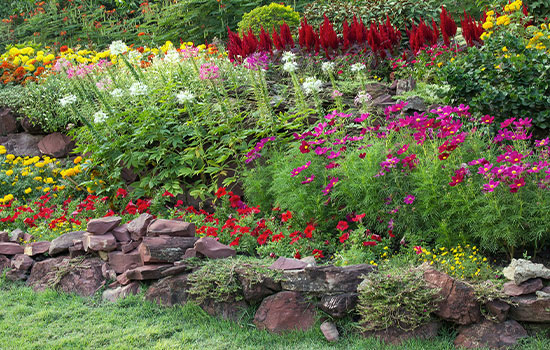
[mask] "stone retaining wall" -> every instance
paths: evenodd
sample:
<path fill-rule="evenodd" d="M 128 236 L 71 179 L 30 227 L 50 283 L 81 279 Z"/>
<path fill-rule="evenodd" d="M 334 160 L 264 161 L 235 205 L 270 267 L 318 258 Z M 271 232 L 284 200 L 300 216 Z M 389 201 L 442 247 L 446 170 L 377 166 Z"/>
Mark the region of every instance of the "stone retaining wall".
<path fill-rule="evenodd" d="M 188 277 L 198 266 L 189 263 L 188 258 L 221 259 L 235 257 L 235 251 L 210 237 L 197 238 L 193 224 L 175 220 L 154 219 L 150 214 L 143 214 L 130 222 L 123 225 L 120 217 L 107 217 L 89 221 L 86 231 L 67 233 L 50 242 L 36 242 L 21 246 L 22 241 L 32 241 L 33 237 L 18 229 L 10 233 L 0 232 L 0 271 L 6 269 L 7 279 L 24 281 L 38 291 L 48 288 L 90 296 L 103 288 L 103 299 L 113 301 L 139 292 L 140 288 L 147 287 L 146 299 L 168 307 L 196 300 L 190 295 Z M 322 319 L 321 330 L 329 342 L 338 340 L 338 330 L 332 320 L 350 316 L 357 319 L 358 288 L 363 279 L 377 270 L 374 266 L 364 264 L 341 267 L 331 266 L 316 266 L 314 259 L 306 258 L 302 260 L 279 258 L 268 268 L 278 272 L 279 280 L 267 275 L 251 280 L 247 264 L 237 267 L 235 272 L 241 285 L 242 295 L 235 295 L 221 302 L 209 299 L 201 300 L 199 304 L 209 314 L 227 319 L 237 320 L 248 305 L 257 305 L 254 321 L 257 328 L 277 333 L 295 329 L 306 330 L 313 327 L 318 318 Z M 504 272 L 509 281 L 502 290 L 512 301 L 494 300 L 480 306 L 470 286 L 430 267 L 424 267 L 423 275 L 428 286 L 439 289 L 440 301 L 432 322 L 410 331 L 405 331 L 396 326 L 380 331 L 365 332 L 364 336 L 375 336 L 386 342 L 396 344 L 410 338 L 434 338 L 443 322 L 454 324 L 458 330 L 455 345 L 468 348 L 484 347 L 505 348 L 514 345 L 519 339 L 528 335 L 522 324 L 550 325 L 550 286 L 545 286 L 550 276 L 550 270 L 525 260 L 515 260 Z M 482 307 L 488 313 L 484 316 L 481 311 Z"/>

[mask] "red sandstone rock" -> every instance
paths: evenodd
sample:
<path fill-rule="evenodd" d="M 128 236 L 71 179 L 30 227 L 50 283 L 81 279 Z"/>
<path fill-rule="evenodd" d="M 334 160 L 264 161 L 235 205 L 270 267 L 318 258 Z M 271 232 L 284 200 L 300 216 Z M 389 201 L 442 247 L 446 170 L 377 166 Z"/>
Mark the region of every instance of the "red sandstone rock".
<path fill-rule="evenodd" d="M 43 241 L 41 242 L 35 242 L 27 244 L 24 248 L 24 254 L 28 255 L 29 256 L 34 256 L 42 254 L 49 252 L 50 247 L 51 243 L 48 241 Z"/>
<path fill-rule="evenodd" d="M 517 296 L 529 294 L 534 293 L 539 290 L 541 290 L 544 286 L 541 278 L 535 278 L 534 279 L 530 279 L 518 285 L 517 285 L 512 281 L 506 282 L 503 286 L 503 291 L 506 295 L 511 296 Z"/>
<path fill-rule="evenodd" d="M 356 292 L 358 286 L 362 280 L 361 276 L 366 275 L 376 270 L 374 266 L 365 264 L 342 266 L 321 266 L 307 267 L 303 270 L 287 270 L 283 272 L 283 281 L 281 282 L 283 289 L 288 290 L 303 292 L 317 293 L 322 295 L 327 294 L 352 292 Z"/>
<path fill-rule="evenodd" d="M 455 346 L 461 348 L 475 349 L 485 347 L 492 349 L 503 349 L 513 347 L 517 344 L 519 339 L 528 336 L 526 331 L 518 322 L 511 320 L 501 323 L 495 323 L 485 320 L 483 322 L 470 325 L 461 329 L 459 334 L 454 342 Z"/>
<path fill-rule="evenodd" d="M 174 265 L 163 264 L 161 265 L 147 265 L 135 268 L 136 269 L 129 270 L 124 273 L 127 279 L 132 280 L 146 280 L 159 279 L 162 277 L 161 273 L 165 270 L 173 266 Z"/>
<path fill-rule="evenodd" d="M 143 261 L 139 252 L 134 250 L 134 251 L 128 253 L 124 253 L 120 251 L 113 251 L 108 254 L 108 258 L 109 264 L 114 271 L 119 274 L 131 269 L 133 269 L 143 265 Z"/>
<path fill-rule="evenodd" d="M 152 215 L 147 213 L 143 213 L 137 218 L 133 220 L 129 223 L 127 227 L 129 232 L 132 239 L 136 241 L 142 238 L 146 235 L 148 227 L 153 220 L 154 219 Z"/>
<path fill-rule="evenodd" d="M 288 270 L 303 269 L 308 266 L 307 262 L 304 262 L 300 260 L 282 257 L 279 257 L 269 268 L 269 269 L 278 270 Z"/>
<path fill-rule="evenodd" d="M 85 231 L 76 231 L 74 232 L 70 232 L 62 235 L 52 240 L 49 251 L 49 255 L 51 256 L 63 253 L 68 252 L 69 248 L 74 245 L 74 240 L 82 240 L 85 233 Z"/>
<path fill-rule="evenodd" d="M 509 318 L 518 321 L 541 323 L 550 323 L 550 299 L 542 298 L 544 299 L 539 299 L 535 296 L 531 295 L 525 295 L 523 296 L 513 297 L 512 300 L 513 304 L 510 309 Z"/>
<path fill-rule="evenodd" d="M 465 283 L 456 280 L 446 274 L 433 269 L 429 269 L 424 272 L 424 278 L 428 285 L 441 289 L 439 294 L 442 299 L 438 304 L 438 310 L 434 313 L 441 318 L 461 325 L 467 325 L 473 323 L 479 322 L 481 319 L 480 305 L 476 300 L 473 288 L 469 287 Z"/>
<path fill-rule="evenodd" d="M 363 332 L 364 337 L 375 337 L 384 342 L 389 344 L 398 345 L 410 339 L 431 339 L 437 336 L 441 324 L 436 321 L 421 325 L 413 330 L 405 330 L 397 326 L 393 326 L 383 330 L 369 331 Z"/>
<path fill-rule="evenodd" d="M 120 286 L 116 288 L 112 289 L 108 289 L 103 292 L 102 297 L 105 301 L 106 300 L 113 302 L 118 301 L 116 300 L 125 298 L 130 295 L 135 295 L 139 293 L 140 287 L 139 282 L 133 282 L 125 286 Z"/>
<path fill-rule="evenodd" d="M 494 300 L 486 303 L 485 306 L 490 315 L 494 317 L 498 322 L 502 322 L 506 321 L 509 311 L 511 306 L 503 301 L 499 300 Z"/>
<path fill-rule="evenodd" d="M 137 241 L 131 241 L 127 243 L 121 245 L 121 251 L 124 253 L 128 253 L 138 248 L 141 243 L 141 240 Z"/>
<path fill-rule="evenodd" d="M 7 232 L 2 231 L 1 233 L 0 231 L 0 242 L 9 242 L 9 233 Z"/>
<path fill-rule="evenodd" d="M 0 274 L 1 274 L 3 270 L 9 268 L 11 264 L 11 260 L 5 256 L 4 255 L 0 255 Z"/>
<path fill-rule="evenodd" d="M 17 243 L 9 242 L 0 242 L 0 254 L 6 255 L 10 255 L 23 254 L 24 252 L 24 248 Z"/>
<path fill-rule="evenodd" d="M 75 293 L 84 296 L 92 296 L 105 282 L 101 270 L 103 262 L 96 258 L 82 260 L 74 260 L 64 257 L 58 257 L 35 263 L 31 271 L 27 284 L 31 286 L 37 291 L 42 291 L 48 288 L 52 288 L 60 290 L 67 293 Z"/>
<path fill-rule="evenodd" d="M 198 239 L 194 237 L 182 237 L 160 236 L 158 237 L 144 237 L 142 242 L 138 249 L 144 263 L 171 263 L 177 261 L 182 260 L 185 254 L 186 250 L 194 246 Z"/>
<path fill-rule="evenodd" d="M 74 148 L 75 144 L 71 137 L 56 132 L 46 136 L 38 143 L 38 147 L 41 153 L 58 158 L 66 157 Z"/>
<path fill-rule="evenodd" d="M 20 229 L 16 229 L 11 232 L 9 241 L 15 243 L 19 243 L 24 240 L 24 236 L 26 234 Z"/>
<path fill-rule="evenodd" d="M 122 219 L 117 216 L 111 216 L 95 219 L 90 220 L 87 225 L 87 232 L 93 235 L 103 235 L 112 230 L 120 225 Z"/>
<path fill-rule="evenodd" d="M 162 219 L 159 219 L 152 221 L 147 230 L 147 236 L 153 236 L 166 235 L 170 236 L 195 237 L 195 225 L 191 223 L 182 222 L 182 221 Z"/>
<path fill-rule="evenodd" d="M 116 249 L 117 245 L 116 244 L 116 240 L 111 233 L 99 235 L 93 235 L 88 233 L 83 236 L 84 251 L 103 251 L 108 252 Z"/>
<path fill-rule="evenodd" d="M 127 243 L 131 241 L 130 233 L 128 230 L 128 224 L 124 224 L 120 226 L 115 228 L 114 228 L 111 232 L 117 241 L 123 243 Z"/>
<path fill-rule="evenodd" d="M 211 259 L 218 259 L 232 257 L 236 255 L 236 251 L 230 247 L 219 242 L 212 237 L 202 237 L 195 243 L 194 248 L 196 252 L 201 254 Z"/>
<path fill-rule="evenodd" d="M 34 263 L 34 260 L 28 256 L 23 254 L 17 254 L 11 261 L 11 268 L 21 271 L 25 272 L 29 271 Z"/>
<path fill-rule="evenodd" d="M 300 293 L 288 291 L 284 291 L 268 297 L 263 300 L 254 317 L 254 322 L 258 329 L 266 329 L 271 332 L 278 333 L 285 331 L 298 329 L 299 330 L 308 330 L 314 325 L 316 316 L 314 307 L 310 304 L 306 302 Z"/>
<path fill-rule="evenodd" d="M 184 305 L 188 299 L 188 295 L 187 291 L 190 287 L 187 282 L 187 275 L 185 274 L 178 275 L 167 277 L 160 280 L 151 285 L 147 291 L 145 298 L 150 301 L 155 302 L 161 305 L 165 306 Z"/>
<path fill-rule="evenodd" d="M 348 315 L 351 311 L 355 309 L 358 301 L 358 293 L 343 293 L 345 294 L 329 295 L 324 295 L 321 299 L 319 306 L 319 308 L 328 314 L 335 318 L 342 318 Z"/>

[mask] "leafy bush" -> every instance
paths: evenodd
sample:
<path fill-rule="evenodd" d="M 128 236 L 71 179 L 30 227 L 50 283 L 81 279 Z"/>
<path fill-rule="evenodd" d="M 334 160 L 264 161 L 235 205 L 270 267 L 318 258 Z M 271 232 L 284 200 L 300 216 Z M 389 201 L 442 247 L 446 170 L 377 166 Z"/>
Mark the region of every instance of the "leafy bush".
<path fill-rule="evenodd" d="M 429 322 L 431 318 L 430 314 L 438 309 L 436 305 L 438 289 L 428 287 L 423 278 L 423 270 L 413 268 L 394 268 L 367 275 L 358 288 L 359 300 L 357 309 L 361 318 L 360 325 L 366 331 L 381 330 L 391 327 L 396 327 L 405 330 L 413 330 L 418 327 Z"/>
<path fill-rule="evenodd" d="M 524 24 L 526 20 L 522 12 L 515 10 L 496 19 L 490 16 L 484 25 L 489 31 L 484 34 L 484 45 L 480 48 L 471 48 L 463 55 L 457 56 L 455 60 L 441 68 L 442 80 L 451 86 L 448 95 L 452 103 L 467 103 L 473 108 L 483 113 L 493 115 L 501 121 L 511 116 L 529 115 L 535 126 L 544 129 L 550 128 L 550 86 L 547 79 L 550 74 L 550 57 L 546 49 L 548 42 L 544 40 L 550 33 L 545 24 L 540 29 L 532 26 L 525 29 Z M 510 22 L 497 22 L 507 17 Z"/>
<path fill-rule="evenodd" d="M 272 3 L 269 5 L 256 8 L 249 12 L 244 14 L 242 20 L 238 23 L 239 32 L 246 32 L 250 29 L 256 34 L 260 33 L 262 27 L 270 32 L 273 27 L 278 28 L 286 22 L 291 28 L 297 27 L 300 22 L 300 15 L 289 6 L 285 6 L 277 3 Z"/>

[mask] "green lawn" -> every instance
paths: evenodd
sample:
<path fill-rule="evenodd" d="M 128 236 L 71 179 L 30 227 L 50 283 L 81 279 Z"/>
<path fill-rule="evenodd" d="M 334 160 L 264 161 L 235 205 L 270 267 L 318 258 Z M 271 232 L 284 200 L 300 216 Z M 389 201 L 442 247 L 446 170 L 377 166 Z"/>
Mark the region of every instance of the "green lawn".
<path fill-rule="evenodd" d="M 400 347 L 385 346 L 372 339 L 364 339 L 350 333 L 336 344 L 330 344 L 325 341 L 318 327 L 309 332 L 295 332 L 279 336 L 256 330 L 251 323 L 250 315 L 239 323 L 218 320 L 209 316 L 196 306 L 189 304 L 184 307 L 165 308 L 143 301 L 143 296 L 132 297 L 115 303 L 102 302 L 99 297 L 86 298 L 49 291 L 42 293 L 35 293 L 31 289 L 5 281 L 0 277 L 0 349 L 164 349 L 199 349 L 203 350 L 226 349 L 302 349 L 306 350 L 339 349 L 453 349 L 452 335 L 444 334 L 434 341 L 426 342 L 419 341 L 409 342 Z M 550 349 L 550 340 L 530 339 L 521 349 Z"/>

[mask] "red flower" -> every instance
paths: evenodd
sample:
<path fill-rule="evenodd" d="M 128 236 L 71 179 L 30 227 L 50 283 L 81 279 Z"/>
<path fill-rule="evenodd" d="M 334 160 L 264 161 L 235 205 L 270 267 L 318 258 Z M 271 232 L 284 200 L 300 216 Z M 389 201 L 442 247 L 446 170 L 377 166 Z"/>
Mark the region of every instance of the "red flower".
<path fill-rule="evenodd" d="M 123 199 L 124 198 L 128 195 L 128 192 L 125 190 L 121 188 L 119 188 L 116 193 L 115 198 L 118 198 L 120 195 Z"/>
<path fill-rule="evenodd" d="M 295 259 L 300 259 L 301 257 L 301 255 L 297 250 L 294 256 Z"/>
<path fill-rule="evenodd" d="M 347 233 L 343 233 L 339 238 L 340 242 L 343 243 L 348 239 L 349 239 L 349 232 L 345 232 Z"/>
<path fill-rule="evenodd" d="M 175 197 L 173 194 L 166 190 L 162 195 L 164 197 Z"/>
<path fill-rule="evenodd" d="M 341 231 L 345 231 L 349 226 L 347 222 L 345 221 L 339 221 L 338 226 L 337 224 L 336 228 Z"/>
<path fill-rule="evenodd" d="M 366 215 L 364 212 L 363 214 L 357 215 L 353 218 L 352 219 L 353 222 L 357 222 L 362 220 Z"/>
<path fill-rule="evenodd" d="M 284 234 L 280 233 L 279 234 L 272 236 L 272 242 L 278 242 L 282 239 L 285 238 Z"/>
<path fill-rule="evenodd" d="M 315 228 L 313 225 L 308 225 L 304 231 L 305 236 L 308 238 L 312 238 L 312 234 Z"/>
<path fill-rule="evenodd" d="M 302 140 L 302 142 L 299 148 L 301 153 L 303 154 L 305 153 L 309 153 L 311 151 L 309 143 L 306 141 Z"/>
<path fill-rule="evenodd" d="M 315 248 L 312 252 L 314 257 L 317 259 L 321 258 L 325 258 L 324 257 L 322 250 L 316 249 Z"/>
<path fill-rule="evenodd" d="M 376 246 L 377 244 L 377 242 L 373 241 L 367 241 L 362 243 L 364 247 L 365 246 Z"/>
<path fill-rule="evenodd" d="M 282 222 L 286 222 L 292 218 L 292 214 L 291 212 L 287 210 L 286 212 L 282 214 Z"/>
<path fill-rule="evenodd" d="M 230 247 L 233 246 L 237 246 L 239 245 L 239 241 L 241 237 L 242 236 L 239 236 L 235 238 L 229 245 Z"/>
<path fill-rule="evenodd" d="M 215 194 L 218 199 L 227 194 L 226 189 L 225 187 L 220 187 L 216 192 Z"/>

